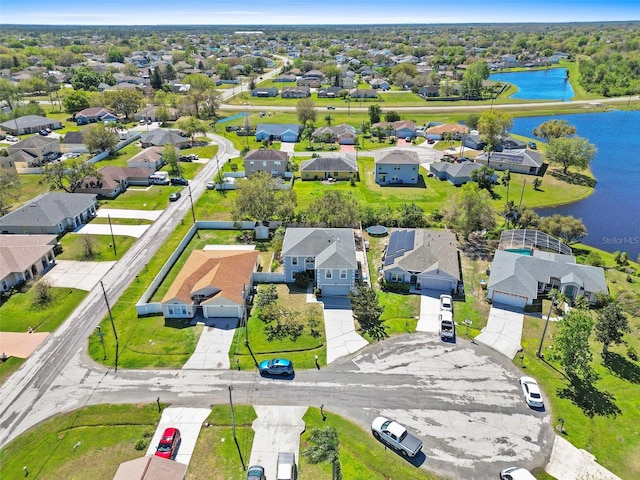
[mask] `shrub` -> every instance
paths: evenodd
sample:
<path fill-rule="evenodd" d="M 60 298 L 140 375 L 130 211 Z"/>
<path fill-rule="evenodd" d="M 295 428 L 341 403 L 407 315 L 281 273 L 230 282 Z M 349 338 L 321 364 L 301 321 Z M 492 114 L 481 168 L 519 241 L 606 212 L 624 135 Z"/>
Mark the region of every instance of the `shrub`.
<path fill-rule="evenodd" d="M 141 451 L 146 449 L 148 445 L 147 441 L 144 439 L 138 439 L 135 444 L 135 448 L 137 451 Z"/>
<path fill-rule="evenodd" d="M 636 349 L 632 346 L 628 346 L 627 349 L 627 355 L 630 359 L 634 361 L 638 361 L 638 357 L 639 359 Z"/>
<path fill-rule="evenodd" d="M 297 272 L 295 275 L 295 285 L 300 288 L 306 289 L 308 287 L 309 283 L 309 276 L 306 272 L 302 271 L 304 272 Z"/>
<path fill-rule="evenodd" d="M 593 266 L 598 267 L 603 267 L 604 265 L 604 260 L 603 262 L 601 255 L 597 252 L 593 251 L 589 253 L 589 254 L 586 258 L 586 263 Z"/>

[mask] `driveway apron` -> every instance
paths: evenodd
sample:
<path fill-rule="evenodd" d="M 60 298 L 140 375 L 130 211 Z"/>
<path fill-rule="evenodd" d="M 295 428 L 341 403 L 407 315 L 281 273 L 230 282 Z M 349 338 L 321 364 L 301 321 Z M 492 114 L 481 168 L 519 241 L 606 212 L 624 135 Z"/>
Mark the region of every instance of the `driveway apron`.
<path fill-rule="evenodd" d="M 439 333 L 439 325 L 438 318 L 440 306 L 440 301 L 439 296 L 441 292 L 432 290 L 423 290 L 421 296 L 420 311 L 420 315 L 418 323 L 416 327 L 416 331 L 420 332 Z"/>
<path fill-rule="evenodd" d="M 220 318 L 216 319 L 206 319 L 206 325 L 203 330 L 198 341 L 195 351 L 182 368 L 185 369 L 201 369 L 205 370 L 216 369 L 228 370 L 230 368 L 229 353 L 238 320 L 234 318 Z"/>
<path fill-rule="evenodd" d="M 482 330 L 475 340 L 489 346 L 499 352 L 512 360 L 521 348 L 521 341 L 524 316 L 520 311 L 506 306 L 495 305 L 491 307 L 487 324 Z"/>
<path fill-rule="evenodd" d="M 355 328 L 351 306 L 349 299 L 345 297 L 324 297 L 323 295 L 322 299 L 324 322 L 327 341 L 327 364 L 328 364 L 343 356 L 350 355 L 369 344 L 365 339 L 355 332 Z"/>

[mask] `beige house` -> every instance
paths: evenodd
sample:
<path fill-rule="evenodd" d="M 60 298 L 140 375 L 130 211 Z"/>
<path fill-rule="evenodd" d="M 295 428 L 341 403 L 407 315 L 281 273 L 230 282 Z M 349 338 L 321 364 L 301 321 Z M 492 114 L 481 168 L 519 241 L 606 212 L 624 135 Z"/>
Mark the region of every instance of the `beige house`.
<path fill-rule="evenodd" d="M 20 155 L 12 158 L 17 167 L 35 167 L 40 166 L 50 160 L 57 158 L 60 153 L 60 147 L 59 140 L 54 138 L 39 136 L 33 136 L 7 147 L 7 152 L 11 158 L 15 153 Z"/>
<path fill-rule="evenodd" d="M 0 287 L 1 291 L 7 291 L 13 286 L 18 285 L 44 274 L 55 264 L 54 248 L 57 243 L 57 235 L 0 235 L 0 272 Z"/>
<path fill-rule="evenodd" d="M 127 161 L 127 166 L 140 168 L 151 169 L 155 171 L 159 170 L 164 164 L 163 153 L 164 147 L 160 146 L 154 146 L 145 149 L 137 154 Z M 176 154 L 179 155 L 179 154 L 176 150 Z"/>
<path fill-rule="evenodd" d="M 289 153 L 265 148 L 255 149 L 246 154 L 244 160 L 245 175 L 248 176 L 260 171 L 264 171 L 268 172 L 273 176 L 283 177 L 287 169 L 289 162 Z"/>
<path fill-rule="evenodd" d="M 149 176 L 153 174 L 155 170 L 151 168 L 129 167 L 105 166 L 99 170 L 100 178 L 92 177 L 88 177 L 84 179 L 80 187 L 75 190 L 75 193 L 89 193 L 94 194 L 102 198 L 114 198 L 125 191 L 129 185 L 149 185 Z"/>

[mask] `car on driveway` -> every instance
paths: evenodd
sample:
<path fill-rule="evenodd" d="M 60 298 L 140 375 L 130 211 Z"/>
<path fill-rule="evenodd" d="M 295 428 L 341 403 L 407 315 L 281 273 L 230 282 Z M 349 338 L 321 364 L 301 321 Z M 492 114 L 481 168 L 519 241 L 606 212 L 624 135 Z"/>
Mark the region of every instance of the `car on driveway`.
<path fill-rule="evenodd" d="M 19 140 L 18 138 L 14 136 L 9 135 L 5 137 L 8 142 L 18 142 Z"/>
<path fill-rule="evenodd" d="M 44 129 L 40 129 L 42 130 L 38 130 L 40 131 L 38 132 L 40 136 L 48 136 L 49 134 L 49 132 Z"/>
<path fill-rule="evenodd" d="M 510 467 L 501 471 L 500 476 L 500 480 L 535 480 L 535 477 L 527 470 L 523 468 L 519 467 Z"/>
<path fill-rule="evenodd" d="M 174 177 L 170 179 L 171 186 L 172 185 L 180 185 L 185 186 L 189 184 L 188 180 L 185 179 L 181 177 Z"/>
<path fill-rule="evenodd" d="M 180 192 L 177 192 L 170 194 L 169 199 L 170 202 L 174 202 L 178 200 L 181 196 Z"/>
<path fill-rule="evenodd" d="M 155 455 L 163 458 L 170 459 L 174 459 L 181 439 L 180 433 L 179 429 L 175 428 L 167 428 L 163 433 L 159 443 L 157 447 Z"/>
<path fill-rule="evenodd" d="M 247 474 L 246 480 L 266 480 L 264 468 L 260 465 L 254 465 L 249 467 Z"/>
<path fill-rule="evenodd" d="M 452 297 L 449 295 L 443 294 L 441 295 L 440 296 L 440 310 L 443 311 L 447 311 L 452 312 L 453 308 Z"/>
<path fill-rule="evenodd" d="M 377 439 L 397 450 L 404 456 L 414 457 L 422 450 L 422 441 L 407 431 L 407 429 L 394 420 L 391 420 L 381 416 L 374 419 L 371 428 L 373 436 Z"/>
<path fill-rule="evenodd" d="M 525 376 L 520 379 L 520 382 L 523 393 L 524 394 L 526 403 L 531 407 L 540 408 L 544 407 L 541 391 L 535 379 Z"/>
<path fill-rule="evenodd" d="M 259 365 L 259 371 L 261 375 L 292 375 L 294 371 L 293 363 L 289 359 L 274 358 L 276 359 L 266 360 L 262 361 Z"/>

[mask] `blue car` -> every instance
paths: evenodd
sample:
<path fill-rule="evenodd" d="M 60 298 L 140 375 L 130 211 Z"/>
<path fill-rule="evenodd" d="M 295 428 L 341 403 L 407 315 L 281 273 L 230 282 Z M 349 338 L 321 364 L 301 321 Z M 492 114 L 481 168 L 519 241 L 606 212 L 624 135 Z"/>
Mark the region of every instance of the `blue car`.
<path fill-rule="evenodd" d="M 537 144 L 534 142 L 529 142 L 528 147 L 529 145 L 529 148 L 533 150 L 537 150 Z"/>
<path fill-rule="evenodd" d="M 294 371 L 293 363 L 289 360 L 285 359 L 280 359 L 276 358 L 276 359 L 267 360 L 263 361 L 259 364 L 259 371 L 261 375 L 292 375 Z"/>

